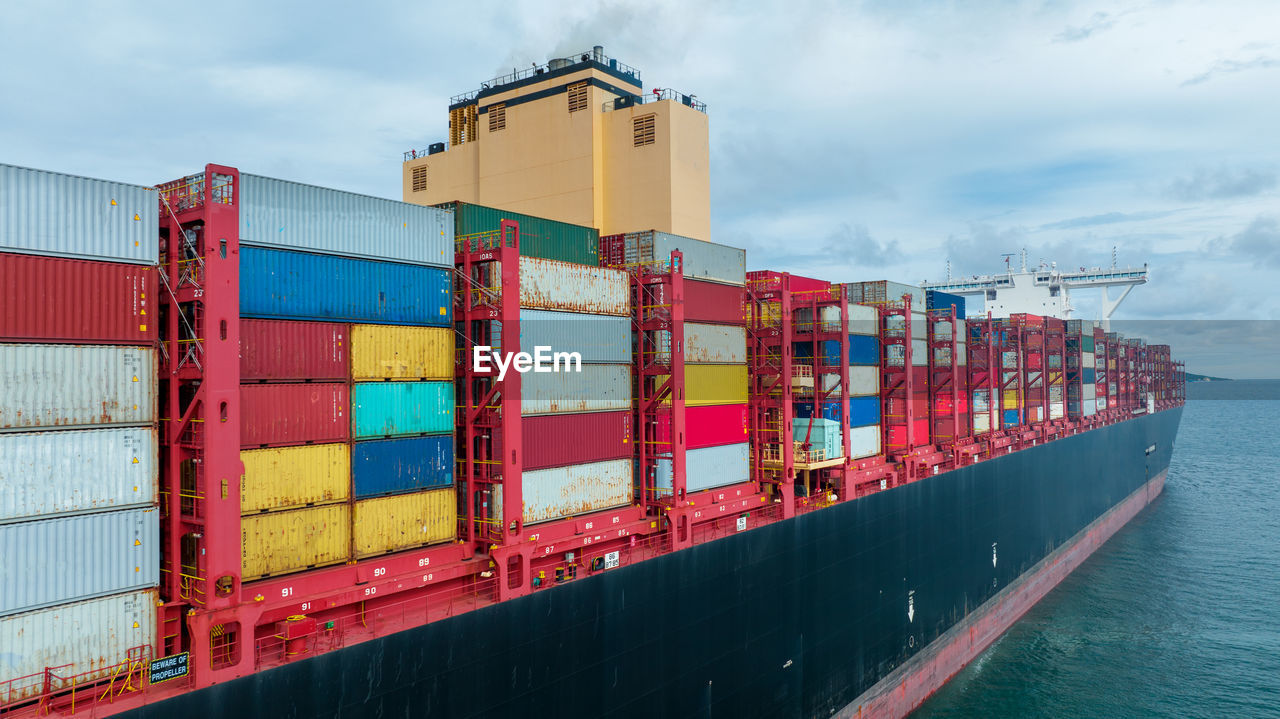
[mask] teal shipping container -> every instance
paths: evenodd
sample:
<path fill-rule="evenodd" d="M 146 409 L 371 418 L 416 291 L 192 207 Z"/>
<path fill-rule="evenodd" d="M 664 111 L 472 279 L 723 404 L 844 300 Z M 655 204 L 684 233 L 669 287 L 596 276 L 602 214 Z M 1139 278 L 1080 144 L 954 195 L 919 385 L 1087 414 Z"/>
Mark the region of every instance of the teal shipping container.
<path fill-rule="evenodd" d="M 577 225 L 489 207 L 461 202 L 447 202 L 435 207 L 454 210 L 455 236 L 499 231 L 503 219 L 516 221 L 520 226 L 520 255 L 594 266 L 598 266 L 599 234 L 596 228 Z"/>
<path fill-rule="evenodd" d="M 823 460 L 839 458 L 843 456 L 843 440 L 840 422 L 826 419 L 814 419 L 796 418 L 793 423 L 793 439 L 797 442 L 808 442 L 812 451 L 823 451 Z"/>
<path fill-rule="evenodd" d="M 452 382 L 389 382 L 356 383 L 354 387 L 352 419 L 354 438 L 361 439 L 414 435 L 448 433 L 453 431 L 454 391 Z"/>

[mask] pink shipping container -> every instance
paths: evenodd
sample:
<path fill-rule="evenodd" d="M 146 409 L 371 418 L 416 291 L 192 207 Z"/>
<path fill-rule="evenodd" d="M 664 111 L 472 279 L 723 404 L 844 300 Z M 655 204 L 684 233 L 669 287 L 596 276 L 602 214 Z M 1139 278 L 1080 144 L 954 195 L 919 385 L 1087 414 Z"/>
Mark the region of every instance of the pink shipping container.
<path fill-rule="evenodd" d="M 691 407 L 686 407 L 686 449 L 690 450 L 745 442 L 748 438 L 747 426 L 748 404 L 728 404 Z M 663 417 L 658 426 L 656 434 L 659 443 L 669 443 L 672 439 L 669 423 Z"/>
<path fill-rule="evenodd" d="M 525 417 L 522 422 L 524 453 L 524 469 L 530 470 L 598 462 L 631 457 L 633 447 L 631 436 L 631 413 L 627 411 L 609 412 L 556 414 Z"/>
<path fill-rule="evenodd" d="M 282 446 L 345 441 L 349 439 L 350 429 L 348 388 L 345 384 L 329 383 L 307 383 L 303 384 L 257 384 L 241 385 L 240 404 L 241 447 Z"/>
<path fill-rule="evenodd" d="M 0 253 L 0 340 L 90 344 L 148 345 L 157 340 L 156 303 L 158 276 L 155 268 L 144 265 L 49 257 L 35 255 Z"/>
<path fill-rule="evenodd" d="M 242 319 L 240 325 L 241 381 L 286 381 L 323 380 L 346 381 L 349 373 L 349 344 L 350 326 L 346 324 L 276 320 Z"/>

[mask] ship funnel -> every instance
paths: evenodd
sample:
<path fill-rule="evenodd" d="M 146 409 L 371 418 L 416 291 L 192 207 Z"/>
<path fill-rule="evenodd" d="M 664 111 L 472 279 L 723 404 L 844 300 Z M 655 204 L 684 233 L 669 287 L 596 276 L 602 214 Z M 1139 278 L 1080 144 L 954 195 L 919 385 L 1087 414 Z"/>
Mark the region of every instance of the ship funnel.
<path fill-rule="evenodd" d="M 595 45 L 592 50 L 594 60 L 599 63 L 603 63 L 604 54 L 604 50 L 603 46 Z"/>

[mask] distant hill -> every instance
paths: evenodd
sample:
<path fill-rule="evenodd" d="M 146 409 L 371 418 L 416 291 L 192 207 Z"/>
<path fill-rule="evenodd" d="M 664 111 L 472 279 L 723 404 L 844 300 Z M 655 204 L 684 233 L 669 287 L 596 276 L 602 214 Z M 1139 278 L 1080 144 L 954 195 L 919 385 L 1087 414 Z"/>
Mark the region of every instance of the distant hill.
<path fill-rule="evenodd" d="M 1229 378 L 1215 377 L 1186 372 L 1186 382 L 1207 381 L 1233 381 Z"/>

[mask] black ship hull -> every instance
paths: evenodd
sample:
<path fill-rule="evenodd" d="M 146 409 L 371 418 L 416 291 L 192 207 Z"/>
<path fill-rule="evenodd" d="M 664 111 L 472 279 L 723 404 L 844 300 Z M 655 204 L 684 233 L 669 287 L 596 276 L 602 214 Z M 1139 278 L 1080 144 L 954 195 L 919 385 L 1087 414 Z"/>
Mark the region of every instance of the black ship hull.
<path fill-rule="evenodd" d="M 266 717 L 493 717 L 538 716 L 802 717 L 902 715 L 923 700 L 1160 491 L 1183 410 L 1176 408 L 1101 428 L 486 608 L 138 708 L 128 717 Z"/>

